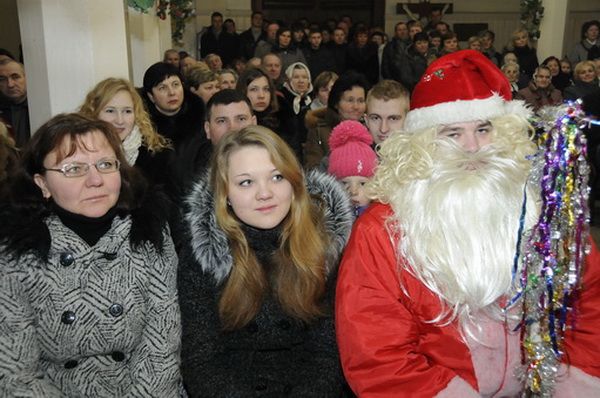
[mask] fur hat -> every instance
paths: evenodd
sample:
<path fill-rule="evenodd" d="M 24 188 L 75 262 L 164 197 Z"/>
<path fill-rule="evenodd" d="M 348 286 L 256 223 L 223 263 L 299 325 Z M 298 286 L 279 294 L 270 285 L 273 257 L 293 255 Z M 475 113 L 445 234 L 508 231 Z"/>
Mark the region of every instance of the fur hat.
<path fill-rule="evenodd" d="M 377 163 L 377 157 L 374 151 L 371 147 L 373 141 L 372 137 L 366 128 L 359 122 L 352 120 L 347 120 L 338 124 L 333 130 L 329 139 L 330 153 L 329 158 L 328 173 L 340 179 L 350 176 L 355 176 L 372 177 L 374 173 L 374 169 Z"/>
<path fill-rule="evenodd" d="M 408 132 L 424 129 L 438 125 L 489 119 L 508 114 L 518 114 L 524 117 L 528 117 L 532 114 L 523 101 L 512 100 L 511 86 L 504 74 L 481 52 L 473 50 L 462 50 L 442 57 L 430 64 L 413 91 L 410 104 L 411 109 L 407 116 L 404 128 Z"/>

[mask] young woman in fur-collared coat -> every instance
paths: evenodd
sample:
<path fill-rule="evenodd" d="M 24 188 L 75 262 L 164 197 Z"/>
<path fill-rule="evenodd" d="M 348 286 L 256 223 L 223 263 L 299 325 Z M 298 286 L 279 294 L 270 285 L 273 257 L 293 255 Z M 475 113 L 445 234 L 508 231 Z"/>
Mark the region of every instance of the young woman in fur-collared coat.
<path fill-rule="evenodd" d="M 236 134 L 226 135 L 215 150 L 210 174 L 197 182 L 187 200 L 186 226 L 189 230 L 189 245 L 181 256 L 178 283 L 182 316 L 182 371 L 188 394 L 192 397 L 246 397 L 253 396 L 276 397 L 339 397 L 343 386 L 333 328 L 332 307 L 338 260 L 351 228 L 352 216 L 349 201 L 342 187 L 330 176 L 314 171 L 305 177 L 291 149 L 273 132 L 261 126 L 250 126 Z"/>
<path fill-rule="evenodd" d="M 182 392 L 179 368 L 180 320 L 176 290 L 177 257 L 166 224 L 167 200 L 148 190 L 142 177 L 128 166 L 122 151 L 119 137 L 109 124 L 75 114 L 56 116 L 41 127 L 32 138 L 22 158 L 23 170 L 0 187 L 0 383 L 0 397 L 177 397 Z"/>

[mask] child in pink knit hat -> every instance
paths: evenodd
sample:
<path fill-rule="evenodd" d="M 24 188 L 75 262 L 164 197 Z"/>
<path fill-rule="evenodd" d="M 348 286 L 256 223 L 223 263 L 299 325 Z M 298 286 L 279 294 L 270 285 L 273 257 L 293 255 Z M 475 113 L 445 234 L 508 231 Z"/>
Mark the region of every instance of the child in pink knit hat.
<path fill-rule="evenodd" d="M 359 216 L 368 207 L 370 200 L 365 193 L 365 185 L 373 175 L 377 160 L 377 156 L 372 147 L 373 139 L 366 127 L 357 121 L 351 120 L 346 120 L 337 125 L 332 131 L 329 141 L 330 150 L 328 172 L 344 184 L 350 195 L 355 209 L 355 215 Z"/>

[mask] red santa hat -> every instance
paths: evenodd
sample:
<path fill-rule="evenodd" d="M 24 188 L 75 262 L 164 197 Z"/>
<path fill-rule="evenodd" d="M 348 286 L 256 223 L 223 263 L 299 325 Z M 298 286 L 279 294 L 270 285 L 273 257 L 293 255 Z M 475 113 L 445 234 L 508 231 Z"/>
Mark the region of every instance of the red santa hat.
<path fill-rule="evenodd" d="M 431 63 L 413 91 L 410 104 L 411 109 L 405 121 L 404 130 L 410 132 L 438 125 L 489 119 L 508 114 L 517 114 L 527 118 L 532 114 L 523 101 L 512 100 L 511 87 L 509 82 L 503 73 L 481 52 L 473 50 L 462 50 L 442 57 Z"/>

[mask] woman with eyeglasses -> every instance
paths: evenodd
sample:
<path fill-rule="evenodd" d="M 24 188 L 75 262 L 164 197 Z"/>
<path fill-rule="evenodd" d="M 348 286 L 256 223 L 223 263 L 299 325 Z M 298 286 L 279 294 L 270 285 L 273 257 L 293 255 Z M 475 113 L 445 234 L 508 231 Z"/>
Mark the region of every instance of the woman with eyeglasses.
<path fill-rule="evenodd" d="M 369 88 L 369 84 L 364 75 L 353 71 L 349 71 L 340 76 L 333 85 L 328 98 L 327 107 L 319 109 L 308 111 L 305 119 L 305 123 L 308 130 L 306 142 L 304 146 L 304 167 L 308 169 L 319 167 L 324 170 L 328 168 L 322 164 L 323 158 L 329 154 L 328 140 L 333 128 L 343 120 L 361 120 L 366 112 L 366 95 Z"/>
<path fill-rule="evenodd" d="M 129 396 L 176 397 L 182 392 L 179 368 L 180 320 L 176 290 L 177 259 L 167 226 L 167 199 L 148 186 L 142 176 L 127 164 L 117 132 L 110 124 L 78 114 L 63 114 L 52 118 L 33 135 L 21 159 L 22 171 L 0 189 L 0 349 L 0 396 L 122 397 Z"/>

